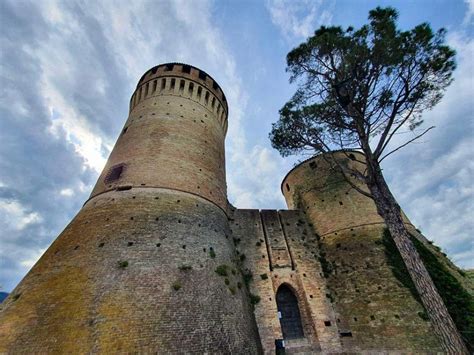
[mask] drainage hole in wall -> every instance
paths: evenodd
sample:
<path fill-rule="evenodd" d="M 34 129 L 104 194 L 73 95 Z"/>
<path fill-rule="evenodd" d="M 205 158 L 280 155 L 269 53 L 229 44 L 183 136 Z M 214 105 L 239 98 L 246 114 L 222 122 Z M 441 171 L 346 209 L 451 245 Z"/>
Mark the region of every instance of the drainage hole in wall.
<path fill-rule="evenodd" d="M 101 243 L 97 246 L 101 248 L 105 245 L 105 243 Z"/>
<path fill-rule="evenodd" d="M 127 246 L 128 245 L 129 246 L 133 246 L 134 242 L 128 242 Z"/>
<path fill-rule="evenodd" d="M 324 325 L 327 326 L 331 326 L 331 322 L 329 321 L 324 321 Z"/>

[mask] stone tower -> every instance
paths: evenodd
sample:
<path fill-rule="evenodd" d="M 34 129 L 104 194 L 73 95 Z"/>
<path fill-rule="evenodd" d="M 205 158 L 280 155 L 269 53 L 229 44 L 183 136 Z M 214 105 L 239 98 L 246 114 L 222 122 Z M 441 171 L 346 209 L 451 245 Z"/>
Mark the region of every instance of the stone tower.
<path fill-rule="evenodd" d="M 440 344 L 434 334 L 430 323 L 421 317 L 424 308 L 412 293 L 395 278 L 390 264 L 387 259 L 383 238 L 385 227 L 384 222 L 377 212 L 374 202 L 351 187 L 340 173 L 331 167 L 330 159 L 324 155 L 319 155 L 299 164 L 288 173 L 281 184 L 281 189 L 289 208 L 301 210 L 317 232 L 318 259 L 321 263 L 327 289 L 335 314 L 343 348 L 349 351 L 381 351 L 382 349 L 403 352 L 434 352 L 441 351 Z M 365 158 L 362 153 L 355 151 L 339 151 L 331 153 L 334 158 L 356 170 L 363 171 Z M 410 233 L 424 242 L 427 241 L 404 215 L 405 222 Z M 354 178 L 353 182 L 364 191 L 368 189 Z"/>
<path fill-rule="evenodd" d="M 225 96 L 218 84 L 203 71 L 188 65 L 170 63 L 154 67 L 142 76 L 131 99 L 129 116 L 105 167 L 88 199 L 81 210 L 2 305 L 0 325 L 0 352 L 62 352 L 83 353 L 150 352 L 238 353 L 242 351 L 256 353 L 260 346 L 250 303 L 235 262 L 233 245 L 228 222 L 228 205 L 226 191 L 224 146 L 228 109 Z M 220 267 L 229 273 L 225 279 L 214 271 Z"/>

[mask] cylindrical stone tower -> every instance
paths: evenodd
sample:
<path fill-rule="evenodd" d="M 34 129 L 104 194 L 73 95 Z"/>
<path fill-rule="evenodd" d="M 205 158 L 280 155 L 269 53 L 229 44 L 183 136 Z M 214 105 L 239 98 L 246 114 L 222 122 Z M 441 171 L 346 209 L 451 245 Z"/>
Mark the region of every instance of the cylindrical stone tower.
<path fill-rule="evenodd" d="M 25 353 L 60 352 L 87 353 L 91 352 L 226 353 L 255 353 L 259 351 L 259 342 L 251 306 L 238 267 L 228 224 L 224 152 L 224 142 L 227 126 L 227 102 L 218 84 L 203 71 L 188 65 L 169 63 L 152 68 L 141 78 L 131 99 L 129 117 L 101 175 L 85 205 L 8 298 L 0 307 L 0 352 Z M 225 277 L 215 269 L 228 271 Z"/>
<path fill-rule="evenodd" d="M 337 170 L 331 168 L 330 156 L 319 155 L 303 162 L 291 170 L 283 180 L 281 188 L 289 208 L 303 210 L 319 236 L 320 258 L 329 291 L 328 295 L 335 309 L 339 328 L 351 332 L 351 336 L 340 338 L 346 351 L 378 351 L 382 349 L 390 349 L 394 351 L 431 352 L 441 351 L 440 344 L 434 335 L 430 324 L 423 316 L 423 307 L 413 294 L 392 273 L 394 266 L 387 257 L 386 241 L 383 237 L 385 225 L 382 219 L 378 214 L 374 202 L 351 187 Z M 341 164 L 346 164 L 363 172 L 365 157 L 356 151 L 341 151 L 332 153 Z M 407 226 L 412 233 L 418 233 L 405 216 Z M 354 180 L 358 187 L 367 191 L 367 187 Z"/>

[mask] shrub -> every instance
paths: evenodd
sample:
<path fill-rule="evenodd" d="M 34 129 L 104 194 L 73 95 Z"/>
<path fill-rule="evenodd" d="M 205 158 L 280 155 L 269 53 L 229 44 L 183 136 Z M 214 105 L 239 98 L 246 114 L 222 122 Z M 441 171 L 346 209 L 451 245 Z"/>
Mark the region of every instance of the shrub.
<path fill-rule="evenodd" d="M 228 276 L 228 266 L 224 264 L 223 265 L 219 265 L 215 270 L 216 273 L 220 276 Z"/>
<path fill-rule="evenodd" d="M 260 296 L 252 294 L 251 292 L 249 296 L 250 297 L 250 301 L 251 305 L 255 305 L 259 303 L 261 299 Z"/>
<path fill-rule="evenodd" d="M 246 270 L 243 274 L 243 278 L 244 284 L 246 285 L 247 289 L 249 285 L 252 280 L 253 276 L 250 270 Z"/>
<path fill-rule="evenodd" d="M 129 264 L 128 261 L 118 261 L 118 267 L 122 269 L 123 269 L 127 268 Z"/>

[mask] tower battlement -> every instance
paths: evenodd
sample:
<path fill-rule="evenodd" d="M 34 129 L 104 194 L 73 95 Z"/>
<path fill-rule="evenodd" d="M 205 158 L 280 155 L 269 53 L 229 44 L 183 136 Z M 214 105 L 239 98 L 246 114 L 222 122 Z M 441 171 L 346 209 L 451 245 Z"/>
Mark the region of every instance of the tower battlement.
<path fill-rule="evenodd" d="M 130 113 L 145 100 L 162 95 L 183 97 L 198 103 L 215 116 L 226 132 L 227 128 L 228 107 L 226 98 L 218 83 L 209 75 L 204 71 L 193 66 L 181 63 L 166 63 L 153 67 L 144 74 L 139 81 L 130 101 Z"/>

